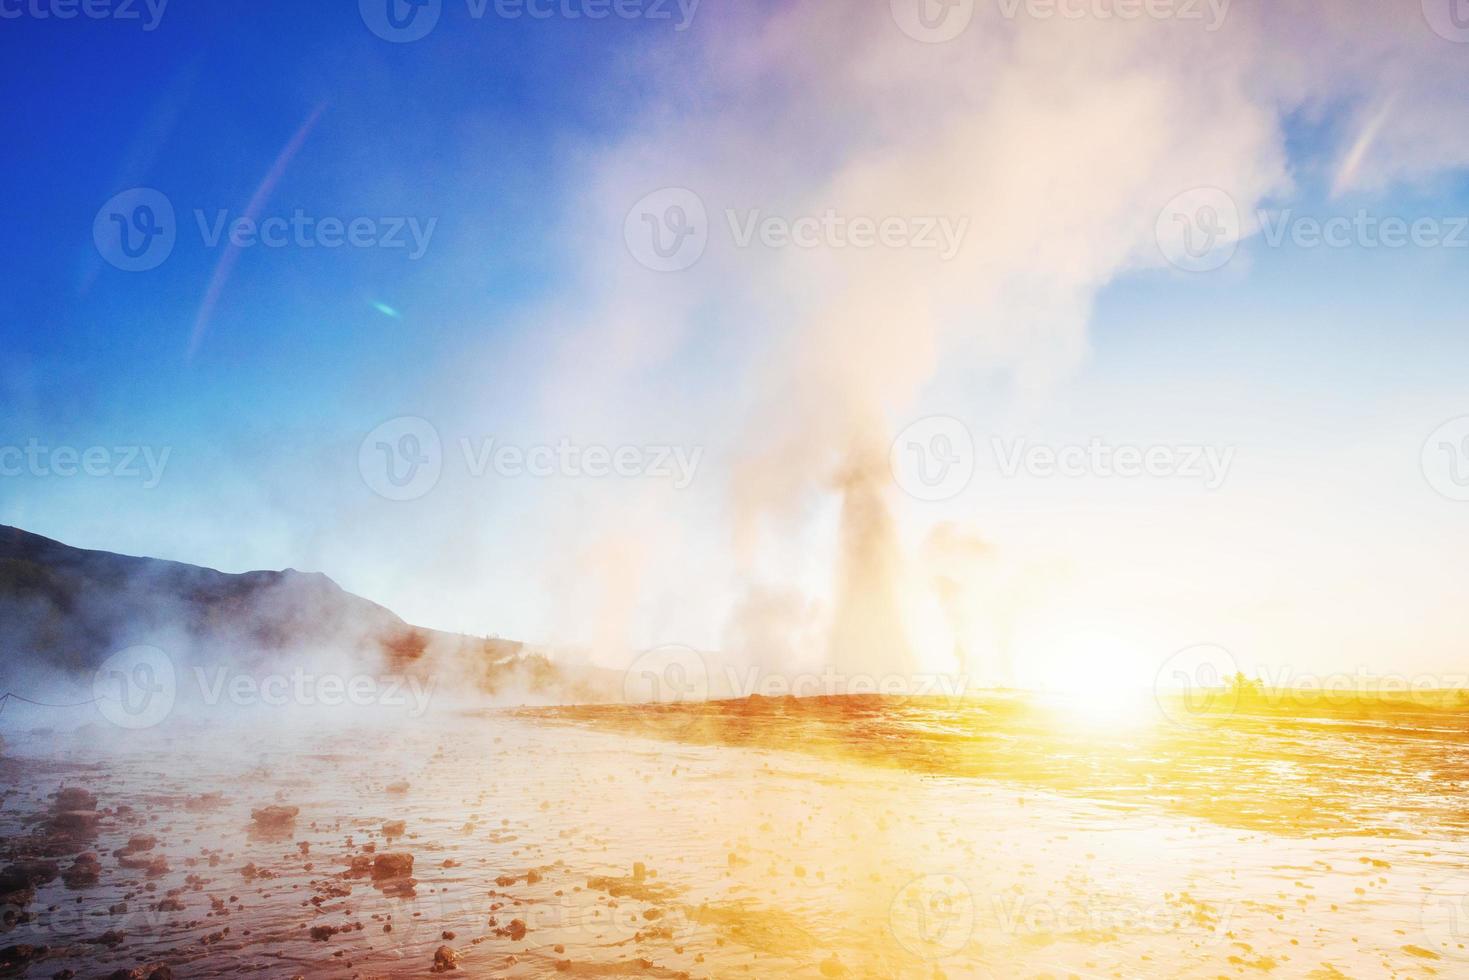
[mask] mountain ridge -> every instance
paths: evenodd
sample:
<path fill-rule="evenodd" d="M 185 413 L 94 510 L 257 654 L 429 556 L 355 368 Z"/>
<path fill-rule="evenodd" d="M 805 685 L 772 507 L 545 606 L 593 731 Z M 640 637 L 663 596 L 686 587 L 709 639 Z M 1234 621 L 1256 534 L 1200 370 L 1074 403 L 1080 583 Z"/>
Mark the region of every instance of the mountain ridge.
<path fill-rule="evenodd" d="M 0 524 L 0 677 L 43 667 L 69 672 L 93 671 L 118 650 L 144 643 L 226 658 L 241 665 L 293 653 L 316 655 L 324 649 L 337 649 L 393 670 L 425 669 L 450 659 L 482 689 L 492 693 L 514 673 L 517 685 L 546 688 L 562 683 L 561 671 L 544 655 L 528 652 L 520 642 L 467 636 L 411 625 L 384 606 L 349 592 L 323 572 L 303 572 L 292 568 L 231 573 L 184 562 L 80 548 L 13 526 Z"/>

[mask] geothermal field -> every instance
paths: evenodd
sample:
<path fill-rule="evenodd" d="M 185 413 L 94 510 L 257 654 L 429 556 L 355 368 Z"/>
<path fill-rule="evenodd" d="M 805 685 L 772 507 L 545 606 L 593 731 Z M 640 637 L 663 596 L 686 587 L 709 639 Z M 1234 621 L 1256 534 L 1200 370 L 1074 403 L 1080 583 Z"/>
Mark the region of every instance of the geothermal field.
<path fill-rule="evenodd" d="M 398 724 L 308 726 L 256 718 L 245 729 L 183 723 L 123 734 L 90 723 L 71 731 L 8 731 L 1 764 L 5 969 L 28 977 L 418 977 L 444 973 L 505 977 L 1455 977 L 1469 967 L 1463 924 L 1469 824 L 1459 800 L 1469 771 L 1467 715 L 1435 705 L 1238 705 L 1183 729 L 1163 719 L 1120 726 L 1069 704 L 1007 695 L 960 699 L 752 699 L 713 703 L 446 711 Z"/>

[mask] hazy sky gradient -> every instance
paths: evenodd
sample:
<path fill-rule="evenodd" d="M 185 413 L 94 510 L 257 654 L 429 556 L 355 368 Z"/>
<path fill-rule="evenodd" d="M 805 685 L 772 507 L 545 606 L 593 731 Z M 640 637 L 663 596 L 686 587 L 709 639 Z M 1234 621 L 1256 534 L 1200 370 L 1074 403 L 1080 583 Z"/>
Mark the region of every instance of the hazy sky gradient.
<path fill-rule="evenodd" d="M 852 446 L 827 438 L 877 418 L 885 438 L 927 414 L 963 418 L 980 448 L 977 476 L 957 498 L 925 504 L 890 488 L 920 663 L 946 667 L 953 640 L 930 592 L 925 543 L 945 521 L 986 545 L 962 570 L 973 650 L 992 657 L 998 623 L 1010 623 L 1022 681 L 1046 683 L 1074 667 L 1076 645 L 1102 644 L 1140 677 L 1179 646 L 1222 642 L 1246 665 L 1448 672 L 1464 662 L 1463 556 L 1469 552 L 1469 506 L 1436 493 L 1419 460 L 1430 432 L 1468 411 L 1467 247 L 1303 248 L 1250 234 L 1224 269 L 1192 274 L 1168 266 L 1152 234 L 1164 205 L 1195 186 L 1225 187 L 1244 212 L 1448 219 L 1469 215 L 1469 46 L 1442 38 L 1413 3 L 1233 4 L 1220 31 L 1180 22 L 1039 21 L 982 4 L 961 38 L 927 45 L 899 31 L 887 4 L 702 4 L 684 32 L 673 21 L 474 18 L 448 0 L 437 28 L 420 42 L 389 44 L 368 31 L 355 4 L 171 5 L 155 31 L 111 21 L 0 20 L 7 139 L 0 210 L 0 446 L 146 446 L 171 453 L 156 489 L 127 478 L 0 476 L 0 520 L 86 547 L 168 557 L 232 570 L 289 566 L 320 571 L 422 625 L 614 648 L 666 642 L 728 646 L 757 592 L 789 598 L 767 630 L 783 656 L 811 659 L 830 612 L 839 505 L 824 475 Z M 382 248 L 242 249 L 190 354 L 201 305 L 226 251 L 203 244 L 192 212 L 243 214 L 278 159 L 284 166 L 262 213 L 437 219 L 422 259 Z M 731 248 L 724 208 L 798 215 L 827 207 L 863 214 L 963 214 L 970 222 L 963 253 L 945 266 L 930 256 Z M 470 477 L 459 439 L 700 447 L 698 478 L 685 490 L 661 481 Z M 1095 435 L 1114 445 L 1232 447 L 1228 480 L 1211 491 L 1188 479 L 1002 478 L 989 460 L 991 439 L 1083 444 Z M 712 246 L 693 270 L 659 274 L 639 266 L 623 243 L 623 218 L 640 196 L 668 186 L 694 188 L 709 207 Z M 162 190 L 178 211 L 178 245 L 157 270 L 129 274 L 106 263 L 92 242 L 93 218 L 111 196 L 139 185 Z M 401 415 L 430 419 L 445 441 L 444 477 L 428 496 L 385 501 L 359 475 L 359 446 L 379 423 Z M 747 506 L 761 529 L 753 543 L 737 540 L 736 518 Z"/>

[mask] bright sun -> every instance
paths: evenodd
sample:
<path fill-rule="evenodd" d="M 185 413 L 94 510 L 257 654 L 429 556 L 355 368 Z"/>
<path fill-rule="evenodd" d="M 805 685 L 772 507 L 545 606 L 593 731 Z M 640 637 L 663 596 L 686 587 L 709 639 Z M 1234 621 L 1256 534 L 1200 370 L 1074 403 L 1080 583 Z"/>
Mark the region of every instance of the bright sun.
<path fill-rule="evenodd" d="M 1069 711 L 1084 719 L 1102 721 L 1145 721 L 1150 717 L 1151 689 L 1155 669 L 1139 647 L 1104 629 L 1085 628 L 1066 631 L 1049 641 L 1042 650 L 1037 650 L 1034 663 L 1038 671 L 1031 685 L 1065 700 Z"/>

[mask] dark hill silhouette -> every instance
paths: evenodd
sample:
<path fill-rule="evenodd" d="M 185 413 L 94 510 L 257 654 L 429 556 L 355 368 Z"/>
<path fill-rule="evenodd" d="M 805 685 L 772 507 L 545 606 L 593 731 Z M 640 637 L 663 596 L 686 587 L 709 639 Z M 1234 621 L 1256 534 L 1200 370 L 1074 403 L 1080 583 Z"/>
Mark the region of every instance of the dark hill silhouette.
<path fill-rule="evenodd" d="M 366 663 L 378 660 L 394 669 L 411 670 L 431 656 L 463 658 L 484 689 L 491 692 L 513 673 L 518 685 L 547 689 L 565 680 L 546 657 L 526 652 L 520 643 L 448 633 L 413 626 L 382 606 L 348 592 L 324 574 L 285 570 L 233 574 L 185 563 L 81 549 L 14 527 L 0 525 L 0 674 L 13 676 L 39 666 L 74 672 L 94 671 L 111 653 L 139 643 L 175 648 L 182 646 L 245 663 L 280 653 L 337 649 L 360 652 Z"/>

